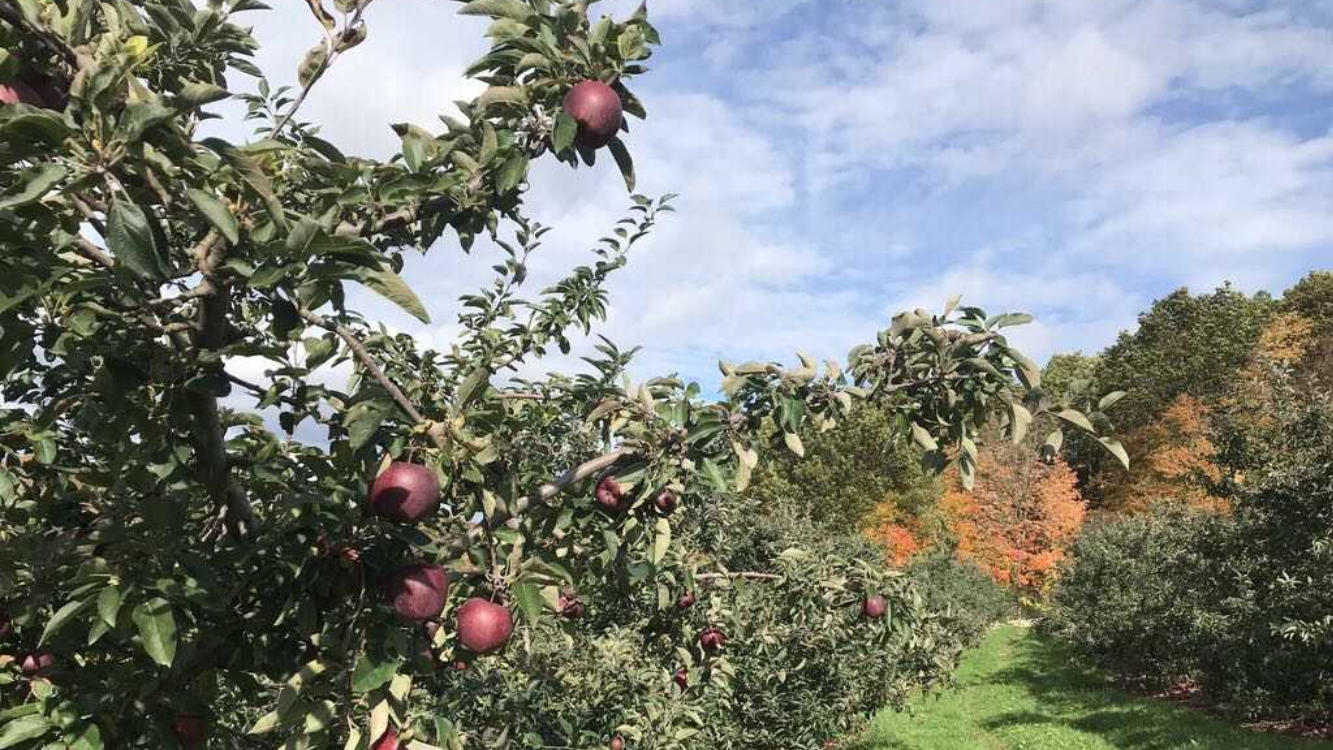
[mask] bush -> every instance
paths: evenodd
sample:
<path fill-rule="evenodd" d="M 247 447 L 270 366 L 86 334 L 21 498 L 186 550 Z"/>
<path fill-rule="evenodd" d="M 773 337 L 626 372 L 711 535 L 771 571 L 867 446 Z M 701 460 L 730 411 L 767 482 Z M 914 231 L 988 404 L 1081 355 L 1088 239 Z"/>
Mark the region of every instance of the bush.
<path fill-rule="evenodd" d="M 991 625 L 1018 614 L 1018 607 L 1014 595 L 995 581 L 993 577 L 973 563 L 957 560 L 953 552 L 946 549 L 937 549 L 914 559 L 906 571 L 908 580 L 923 594 L 928 607 L 944 615 L 967 643 L 975 643 Z"/>
<path fill-rule="evenodd" d="M 1066 638 L 1093 660 L 1129 681 L 1156 687 L 1195 673 L 1198 667 L 1202 633 L 1212 616 L 1211 600 L 1218 585 L 1212 579 L 1218 572 L 1206 550 L 1210 536 L 1225 534 L 1226 522 L 1215 517 L 1159 505 L 1150 512 L 1132 517 L 1101 519 L 1086 526 L 1056 584 L 1042 628 Z"/>

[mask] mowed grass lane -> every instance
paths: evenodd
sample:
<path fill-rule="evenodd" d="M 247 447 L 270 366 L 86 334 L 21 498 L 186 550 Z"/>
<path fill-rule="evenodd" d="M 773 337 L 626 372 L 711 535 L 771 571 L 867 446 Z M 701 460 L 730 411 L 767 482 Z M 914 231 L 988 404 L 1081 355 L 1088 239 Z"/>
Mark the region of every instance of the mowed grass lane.
<path fill-rule="evenodd" d="M 1097 672 L 1078 666 L 1067 648 L 1039 637 L 1028 628 L 1008 626 L 993 630 L 982 645 L 965 657 L 958 674 L 959 689 L 914 699 L 911 713 L 886 712 L 879 716 L 866 736 L 851 747 L 857 750 L 1333 750 L 1333 743 L 1254 733 L 1210 715 L 1159 700 L 1131 696 L 1112 687 Z"/>

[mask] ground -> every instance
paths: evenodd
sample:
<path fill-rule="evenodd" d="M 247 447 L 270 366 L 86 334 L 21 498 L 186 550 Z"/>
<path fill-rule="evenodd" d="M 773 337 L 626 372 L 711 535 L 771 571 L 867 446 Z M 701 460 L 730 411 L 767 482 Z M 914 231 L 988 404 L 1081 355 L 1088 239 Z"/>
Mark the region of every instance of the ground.
<path fill-rule="evenodd" d="M 982 645 L 965 658 L 958 674 L 958 689 L 914 700 L 909 713 L 884 712 L 855 750 L 1333 750 L 1333 743 L 1254 733 L 1206 713 L 1156 699 L 1135 697 L 1113 688 L 1096 672 L 1079 667 L 1065 647 L 1040 637 L 1028 628 L 1011 625 L 995 629 Z"/>

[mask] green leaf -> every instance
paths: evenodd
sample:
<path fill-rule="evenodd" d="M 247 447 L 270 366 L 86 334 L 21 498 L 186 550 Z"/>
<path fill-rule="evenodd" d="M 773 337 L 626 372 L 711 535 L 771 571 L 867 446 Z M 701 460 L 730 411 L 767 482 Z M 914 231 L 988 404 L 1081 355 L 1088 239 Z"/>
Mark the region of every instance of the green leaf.
<path fill-rule="evenodd" d="M 361 401 L 351 407 L 344 415 L 343 423 L 349 434 L 349 442 L 354 450 L 358 449 L 364 445 L 374 436 L 383 422 L 392 412 L 395 407 L 385 402 L 377 401 Z"/>
<path fill-rule="evenodd" d="M 510 104 L 525 109 L 528 105 L 528 97 L 526 92 L 523 88 L 515 86 L 491 86 L 478 97 L 478 106 L 483 110 L 498 104 Z"/>
<path fill-rule="evenodd" d="M 25 170 L 22 174 L 23 186 L 19 192 L 0 199 L 0 210 L 16 208 L 38 200 L 47 193 L 65 177 L 66 171 L 64 167 L 54 164 L 46 164 Z"/>
<path fill-rule="evenodd" d="M 236 219 L 226 205 L 210 193 L 199 189 L 190 188 L 187 192 L 187 197 L 213 227 L 217 229 L 228 242 L 234 244 L 239 243 L 239 226 Z"/>
<path fill-rule="evenodd" d="M 137 275 L 144 278 L 162 278 L 166 271 L 146 216 L 142 210 L 125 195 L 115 197 L 109 211 L 107 230 L 107 241 L 116 261 Z"/>
<path fill-rule="evenodd" d="M 1009 404 L 1011 412 L 1012 428 L 1011 436 L 1013 443 L 1020 443 L 1026 435 L 1027 429 L 1033 419 L 1032 415 L 1029 410 L 1022 405 L 1016 402 L 1012 402 Z"/>
<path fill-rule="evenodd" d="M 43 736 L 51 726 L 46 718 L 42 716 L 26 716 L 8 723 L 0 730 L 0 750 L 14 747 L 24 742 Z"/>
<path fill-rule="evenodd" d="M 189 108 L 196 108 L 229 98 L 231 94 L 224 88 L 215 84 L 192 81 L 186 81 L 181 90 L 177 95 L 175 101 L 178 107 Z"/>
<path fill-rule="evenodd" d="M 653 546 L 650 561 L 655 565 L 659 564 L 665 559 L 671 544 L 672 538 L 672 533 L 669 521 L 665 518 L 658 518 L 655 524 L 655 532 Z"/>
<path fill-rule="evenodd" d="M 610 140 L 609 147 L 625 182 L 628 191 L 634 192 L 636 181 L 634 166 L 631 155 L 621 139 L 617 137 Z"/>
<path fill-rule="evenodd" d="M 1055 415 L 1060 419 L 1090 434 L 1095 434 L 1096 430 L 1088 419 L 1079 411 L 1072 409 L 1064 409 Z"/>
<path fill-rule="evenodd" d="M 327 68 L 326 64 L 328 53 L 328 47 L 322 42 L 316 44 L 308 50 L 298 67 L 298 82 L 304 88 L 308 88 L 320 77 Z"/>
<path fill-rule="evenodd" d="M 259 718 L 245 733 L 249 735 L 261 735 L 272 731 L 280 726 L 281 722 L 281 714 L 277 711 L 272 711 Z"/>
<path fill-rule="evenodd" d="M 525 3 L 520 0 L 472 0 L 459 10 L 459 15 L 480 15 L 495 18 L 509 18 L 520 21 L 528 19 L 533 13 L 532 9 Z"/>
<path fill-rule="evenodd" d="M 540 587 L 530 583 L 522 583 L 514 586 L 512 590 L 519 605 L 520 612 L 528 623 L 535 626 L 540 622 L 542 610 L 542 600 Z"/>
<path fill-rule="evenodd" d="M 352 689 L 354 693 L 363 694 L 377 689 L 389 683 L 396 675 L 399 664 L 396 659 L 378 657 L 368 652 L 359 659 L 352 675 Z"/>
<path fill-rule="evenodd" d="M 69 742 L 68 746 L 68 750 L 101 750 L 105 747 L 100 734 L 100 728 L 95 724 L 89 723 L 76 733 Z"/>
<path fill-rule="evenodd" d="M 361 269 L 359 273 L 359 279 L 363 284 L 396 304 L 421 322 L 429 324 L 431 320 L 429 314 L 420 300 L 401 277 L 389 270 Z"/>
<path fill-rule="evenodd" d="M 923 449 L 929 451 L 933 451 L 938 449 L 938 444 L 936 440 L 926 428 L 915 422 L 911 422 L 911 428 L 912 436 L 915 442 Z"/>
<path fill-rule="evenodd" d="M 558 154 L 563 153 L 571 147 L 577 135 L 578 125 L 576 120 L 566 112 L 562 111 L 556 118 L 553 135 L 552 149 Z"/>
<path fill-rule="evenodd" d="M 794 432 L 783 432 L 784 443 L 791 452 L 799 457 L 804 457 L 805 453 L 804 445 L 799 435 Z"/>
<path fill-rule="evenodd" d="M 91 604 L 91 600 L 85 600 L 70 601 L 58 609 L 47 623 L 39 640 L 39 645 L 46 642 L 52 636 L 67 625 L 79 614 Z"/>
<path fill-rule="evenodd" d="M 177 644 L 176 623 L 169 603 L 162 598 L 155 598 L 138 606 L 133 610 L 132 618 L 137 627 L 146 653 L 158 664 L 168 667 L 173 663 L 176 652 Z"/>
<path fill-rule="evenodd" d="M 116 586 L 108 586 L 101 591 L 97 600 L 98 613 L 104 623 L 113 628 L 116 624 L 121 602 L 121 592 Z"/>
<path fill-rule="evenodd" d="M 527 174 L 529 165 L 529 158 L 524 152 L 513 152 L 505 161 L 496 175 L 496 191 L 502 194 L 506 193 L 518 186 Z"/>
<path fill-rule="evenodd" d="M 1104 411 L 1112 407 L 1128 394 L 1124 391 L 1114 391 L 1103 396 L 1098 405 L 1098 411 Z"/>
<path fill-rule="evenodd" d="M 1126 450 L 1118 440 L 1111 438 L 1098 438 L 1099 443 L 1109 452 L 1116 457 L 1124 468 L 1130 469 L 1130 459 Z"/>

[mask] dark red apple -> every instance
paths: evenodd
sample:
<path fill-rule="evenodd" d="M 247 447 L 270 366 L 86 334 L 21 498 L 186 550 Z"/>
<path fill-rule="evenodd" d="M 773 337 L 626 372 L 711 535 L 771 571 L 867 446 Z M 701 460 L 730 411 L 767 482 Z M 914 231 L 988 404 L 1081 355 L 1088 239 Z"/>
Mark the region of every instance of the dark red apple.
<path fill-rule="evenodd" d="M 26 654 L 20 661 L 20 670 L 23 675 L 31 677 L 42 674 L 50 670 L 54 665 L 56 660 L 53 654 L 46 652 Z"/>
<path fill-rule="evenodd" d="M 714 651 L 720 648 L 726 644 L 727 638 L 725 634 L 720 628 L 714 627 L 709 627 L 700 632 L 698 639 L 700 646 L 707 651 Z"/>
<path fill-rule="evenodd" d="M 0 611 L 0 641 L 6 640 L 13 634 L 13 628 L 12 621 L 5 612 Z"/>
<path fill-rule="evenodd" d="M 608 744 L 609 750 L 623 750 L 625 744 L 623 738 L 619 736 L 614 736 Z"/>
<path fill-rule="evenodd" d="M 175 715 L 172 724 L 172 732 L 178 743 L 184 748 L 193 748 L 202 746 L 207 735 L 208 727 L 206 720 L 199 715 L 181 712 Z"/>
<path fill-rule="evenodd" d="M 691 608 L 696 602 L 696 597 L 693 591 L 686 591 L 679 595 L 675 605 L 679 608 L 683 610 Z"/>
<path fill-rule="evenodd" d="M 654 505 L 661 514 L 666 515 L 672 514 L 676 509 L 678 505 L 678 499 L 676 495 L 669 490 L 662 490 L 654 499 Z"/>
<path fill-rule="evenodd" d="M 624 487 L 612 476 L 608 475 L 600 479 L 595 490 L 595 496 L 598 503 L 608 511 L 619 511 L 624 509 Z"/>
<path fill-rule="evenodd" d="M 394 462 L 373 481 L 369 493 L 369 503 L 377 515 L 403 523 L 417 523 L 436 510 L 440 501 L 440 488 L 435 471 L 429 467 L 405 462 Z"/>
<path fill-rule="evenodd" d="M 586 607 L 582 601 L 578 598 L 576 593 L 569 591 L 567 592 L 562 592 L 559 598 L 559 614 L 564 617 L 570 619 L 579 619 L 583 617 L 586 612 Z"/>
<path fill-rule="evenodd" d="M 572 87 L 563 99 L 563 110 L 571 116 L 579 126 L 575 142 L 584 147 L 596 149 L 607 145 L 619 132 L 623 119 L 623 106 L 619 95 L 609 86 L 599 81 L 585 80 Z"/>
<path fill-rule="evenodd" d="M 0 84 L 0 104 L 12 104 L 21 103 L 36 107 L 47 107 L 48 103 L 40 93 L 22 79 L 15 79 L 6 84 Z"/>
<path fill-rule="evenodd" d="M 465 602 L 459 609 L 457 615 L 457 627 L 459 640 L 467 649 L 480 654 L 489 653 L 503 648 L 511 637 L 514 626 L 512 615 L 507 608 L 484 599 L 474 597 Z"/>
<path fill-rule="evenodd" d="M 675 683 L 681 690 L 685 690 L 688 686 L 688 670 L 683 667 L 678 669 L 677 669 L 673 675 L 673 679 Z"/>
<path fill-rule="evenodd" d="M 389 586 L 389 596 L 397 613 L 405 619 L 419 622 L 436 618 L 444 609 L 448 591 L 448 577 L 444 570 L 436 566 L 425 564 L 415 564 L 402 568 L 394 574 Z"/>
<path fill-rule="evenodd" d="M 862 612 L 864 616 L 870 619 L 880 619 L 884 617 L 888 609 L 888 603 L 884 596 L 878 594 L 874 594 L 866 598 L 862 605 Z"/>
<path fill-rule="evenodd" d="M 371 750 L 399 750 L 400 746 L 396 729 L 389 727 L 371 746 Z"/>
<path fill-rule="evenodd" d="M 466 661 L 460 660 L 455 660 L 452 664 L 453 669 L 457 672 L 462 672 L 468 670 L 468 665 Z"/>

